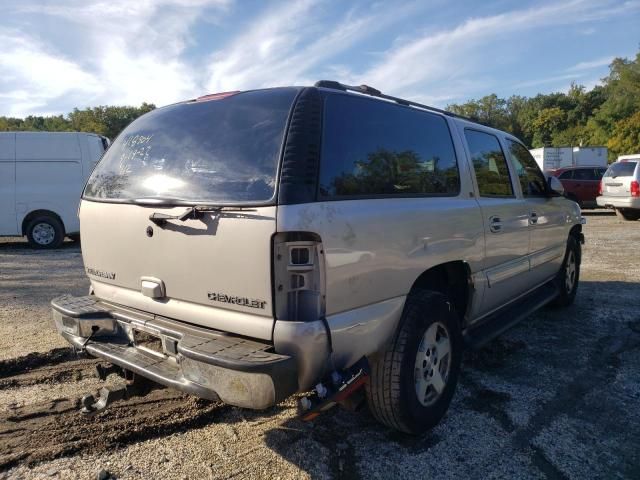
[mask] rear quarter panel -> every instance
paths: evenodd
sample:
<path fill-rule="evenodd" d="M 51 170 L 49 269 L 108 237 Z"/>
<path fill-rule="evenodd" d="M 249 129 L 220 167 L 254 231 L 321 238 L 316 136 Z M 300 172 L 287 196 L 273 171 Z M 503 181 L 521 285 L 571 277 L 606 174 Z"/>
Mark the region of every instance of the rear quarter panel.
<path fill-rule="evenodd" d="M 484 252 L 484 241 L 481 215 L 476 200 L 471 198 L 433 198 L 393 198 L 320 202 L 311 204 L 279 206 L 277 219 L 278 231 L 308 231 L 318 233 L 322 239 L 326 261 L 326 316 L 406 295 L 419 275 L 433 266 L 456 260 L 466 260 L 473 272 L 480 270 Z"/>

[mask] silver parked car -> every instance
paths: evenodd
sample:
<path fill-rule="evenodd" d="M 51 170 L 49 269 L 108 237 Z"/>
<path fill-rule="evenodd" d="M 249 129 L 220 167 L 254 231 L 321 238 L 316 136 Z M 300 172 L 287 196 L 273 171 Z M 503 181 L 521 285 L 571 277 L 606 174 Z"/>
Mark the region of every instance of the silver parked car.
<path fill-rule="evenodd" d="M 600 196 L 596 198 L 598 206 L 608 208 L 614 209 L 619 218 L 625 220 L 634 221 L 640 219 L 640 166 L 640 159 L 636 160 L 620 160 L 610 165 L 603 177 L 600 184 Z"/>
<path fill-rule="evenodd" d="M 579 205 L 564 198 L 558 178 L 546 179 L 525 146 L 516 137 L 437 109 L 386 95 L 368 86 L 354 87 L 323 80 L 312 87 L 290 87 L 212 95 L 154 110 L 129 124 L 107 152 L 86 184 L 80 209 L 84 264 L 91 283 L 90 296 L 65 296 L 52 302 L 55 327 L 74 347 L 119 366 L 128 379 L 133 374 L 192 394 L 246 408 L 265 409 L 296 393 L 315 389 L 315 399 L 324 405 L 364 391 L 371 411 L 380 422 L 405 432 L 418 433 L 434 426 L 444 416 L 455 390 L 464 346 L 479 346 L 549 302 L 564 306 L 573 303 L 578 285 L 583 237 Z M 315 409 L 309 399 L 302 407 Z"/>

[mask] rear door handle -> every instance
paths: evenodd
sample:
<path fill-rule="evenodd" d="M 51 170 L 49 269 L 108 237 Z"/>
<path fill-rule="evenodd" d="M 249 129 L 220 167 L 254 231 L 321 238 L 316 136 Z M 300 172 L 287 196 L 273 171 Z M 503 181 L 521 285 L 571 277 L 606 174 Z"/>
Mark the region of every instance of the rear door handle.
<path fill-rule="evenodd" d="M 530 223 L 533 224 L 537 224 L 538 218 L 537 214 L 534 212 L 533 211 L 530 215 Z"/>
<path fill-rule="evenodd" d="M 501 232 L 502 228 L 502 223 L 500 219 L 500 217 L 494 216 L 490 218 L 490 231 L 493 233 L 497 233 Z"/>

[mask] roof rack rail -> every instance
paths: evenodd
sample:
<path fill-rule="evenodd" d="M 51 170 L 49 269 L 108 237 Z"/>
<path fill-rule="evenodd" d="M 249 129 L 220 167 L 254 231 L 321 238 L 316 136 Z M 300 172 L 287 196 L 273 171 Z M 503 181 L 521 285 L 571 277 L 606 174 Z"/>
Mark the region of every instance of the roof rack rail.
<path fill-rule="evenodd" d="M 354 86 L 343 84 L 339 82 L 330 80 L 321 80 L 316 82 L 314 86 L 320 88 L 325 88 L 346 91 L 352 91 L 392 101 L 401 105 L 417 107 L 423 109 L 436 112 L 453 117 L 461 118 L 466 120 L 475 121 L 449 111 L 437 108 L 400 98 L 384 94 L 381 91 L 367 85 Z"/>

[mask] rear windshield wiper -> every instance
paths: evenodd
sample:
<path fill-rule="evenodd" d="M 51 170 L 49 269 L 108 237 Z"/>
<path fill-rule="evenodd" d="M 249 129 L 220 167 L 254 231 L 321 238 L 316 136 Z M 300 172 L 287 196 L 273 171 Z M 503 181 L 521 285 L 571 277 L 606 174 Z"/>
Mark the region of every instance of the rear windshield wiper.
<path fill-rule="evenodd" d="M 194 205 L 181 214 L 177 215 L 170 215 L 158 212 L 152 213 L 149 217 L 150 220 L 157 225 L 162 227 L 169 220 L 178 220 L 183 222 L 189 219 L 197 219 L 202 218 L 203 213 L 213 213 L 220 214 L 224 212 L 239 212 L 256 211 L 256 209 L 246 207 L 197 205 Z"/>

